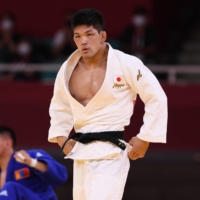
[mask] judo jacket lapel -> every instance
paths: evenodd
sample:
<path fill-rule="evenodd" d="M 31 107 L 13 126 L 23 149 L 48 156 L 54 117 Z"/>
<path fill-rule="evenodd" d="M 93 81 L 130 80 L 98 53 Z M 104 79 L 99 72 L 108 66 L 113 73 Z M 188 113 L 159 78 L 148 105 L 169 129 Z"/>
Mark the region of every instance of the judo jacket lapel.
<path fill-rule="evenodd" d="M 83 105 L 82 109 L 79 110 L 79 112 L 75 113 L 74 112 L 75 116 L 74 126 L 75 130 L 78 130 L 87 123 L 88 117 L 94 109 L 95 109 L 99 102 L 103 101 L 103 100 L 107 94 L 106 91 L 107 91 L 110 80 L 111 61 L 112 53 L 113 55 L 113 51 L 112 49 L 111 51 L 109 47 L 109 52 L 108 55 L 106 71 L 104 80 L 102 84 L 102 85 L 99 90 L 95 95 L 89 102 L 85 107 Z"/>

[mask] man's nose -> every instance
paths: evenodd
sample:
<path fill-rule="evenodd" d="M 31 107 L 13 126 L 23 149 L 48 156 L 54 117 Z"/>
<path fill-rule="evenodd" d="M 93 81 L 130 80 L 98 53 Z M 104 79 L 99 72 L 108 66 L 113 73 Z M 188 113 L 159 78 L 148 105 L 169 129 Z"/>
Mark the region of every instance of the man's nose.
<path fill-rule="evenodd" d="M 87 44 L 87 37 L 82 37 L 81 43 L 82 45 Z"/>

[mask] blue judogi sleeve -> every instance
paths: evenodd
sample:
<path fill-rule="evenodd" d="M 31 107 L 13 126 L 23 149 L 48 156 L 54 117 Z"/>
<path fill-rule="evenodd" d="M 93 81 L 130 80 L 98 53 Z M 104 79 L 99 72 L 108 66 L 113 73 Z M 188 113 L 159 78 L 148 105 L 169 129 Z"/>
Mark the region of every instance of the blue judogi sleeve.
<path fill-rule="evenodd" d="M 42 150 L 29 150 L 25 151 L 33 158 L 37 158 L 36 159 L 41 162 L 45 162 L 48 166 L 48 170 L 45 172 L 40 172 L 33 168 L 25 164 L 16 161 L 12 155 L 8 165 L 5 184 L 0 192 L 0 200 L 17 200 L 28 199 L 32 200 L 32 199 L 52 200 L 56 200 L 58 199 L 54 190 L 58 186 L 66 182 L 68 176 L 67 172 L 66 167 L 55 160 L 49 154 Z"/>
<path fill-rule="evenodd" d="M 66 169 L 64 166 L 57 162 L 48 154 L 45 151 L 41 150 L 30 150 L 26 152 L 33 158 L 35 158 L 39 161 L 44 162 L 48 165 L 48 170 L 45 172 L 40 172 L 36 170 L 34 170 L 34 173 L 38 175 L 41 179 L 52 186 L 53 188 L 57 187 L 63 183 L 67 180 L 68 176 Z"/>

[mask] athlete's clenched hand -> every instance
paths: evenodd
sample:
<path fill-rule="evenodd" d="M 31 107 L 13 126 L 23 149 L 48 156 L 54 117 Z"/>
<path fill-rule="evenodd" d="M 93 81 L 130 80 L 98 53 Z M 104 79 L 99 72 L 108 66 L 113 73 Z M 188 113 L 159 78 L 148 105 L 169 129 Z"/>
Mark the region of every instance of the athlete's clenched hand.
<path fill-rule="evenodd" d="M 128 157 L 132 160 L 135 160 L 139 158 L 143 158 L 149 146 L 149 142 L 141 140 L 137 137 L 132 137 L 130 141 L 129 142 L 129 143 L 132 147 L 128 153 Z"/>
<path fill-rule="evenodd" d="M 67 155 L 69 154 L 75 145 L 76 143 L 76 141 L 72 139 L 70 139 L 65 145 L 64 149 L 63 150 L 64 154 Z M 62 147 L 62 146 L 67 139 L 66 137 L 60 136 L 61 137 L 57 137 L 57 141 L 60 147 Z"/>

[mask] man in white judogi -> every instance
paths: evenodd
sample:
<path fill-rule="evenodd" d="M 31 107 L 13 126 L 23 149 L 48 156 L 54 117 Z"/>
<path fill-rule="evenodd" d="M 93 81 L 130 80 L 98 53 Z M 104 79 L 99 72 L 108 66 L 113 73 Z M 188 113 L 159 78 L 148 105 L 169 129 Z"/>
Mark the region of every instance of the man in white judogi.
<path fill-rule="evenodd" d="M 55 84 L 53 96 L 50 107 L 51 125 L 48 140 L 55 143 L 62 147 L 66 157 L 74 160 L 74 171 L 73 196 L 74 200 L 121 200 L 129 168 L 129 158 L 133 160 L 144 157 L 150 142 L 157 142 L 166 143 L 167 113 L 167 98 L 155 76 L 150 71 L 140 60 L 135 57 L 113 49 L 106 41 L 106 33 L 104 30 L 104 23 L 102 15 L 97 11 L 93 9 L 83 9 L 76 13 L 72 21 L 72 26 L 74 33 L 74 40 L 78 48 L 62 66 L 58 73 Z M 141 128 L 139 133 L 127 143 L 121 139 L 120 142 L 126 145 L 125 151 L 109 141 L 101 140 L 97 140 L 86 144 L 71 139 L 65 142 L 74 126 L 75 131 L 85 134 L 90 133 L 121 132 L 130 122 L 130 118 L 133 113 L 134 105 L 133 103 L 136 99 L 138 93 L 145 105 L 144 123 Z"/>

